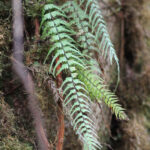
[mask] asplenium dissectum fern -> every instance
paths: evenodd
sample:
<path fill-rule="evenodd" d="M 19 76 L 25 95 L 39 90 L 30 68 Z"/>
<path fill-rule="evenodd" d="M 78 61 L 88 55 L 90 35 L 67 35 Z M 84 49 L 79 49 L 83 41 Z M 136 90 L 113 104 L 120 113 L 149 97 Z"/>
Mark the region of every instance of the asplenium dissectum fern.
<path fill-rule="evenodd" d="M 88 20 L 87 16 L 84 13 L 77 4 L 77 3 L 73 1 L 68 1 L 70 2 L 65 3 L 62 7 L 65 13 L 67 13 L 67 15 L 71 21 L 72 25 L 76 27 L 79 33 L 79 35 L 77 35 L 77 42 L 82 50 L 82 52 L 86 58 L 86 60 L 84 60 L 87 65 L 91 65 L 92 69 L 93 67 L 97 67 L 97 72 L 101 72 L 100 71 L 98 68 L 98 64 L 96 60 L 94 58 L 94 53 L 98 53 L 99 51 L 99 50 L 96 43 L 95 42 L 94 36 L 90 31 L 90 26 L 87 20 Z"/>
<path fill-rule="evenodd" d="M 125 119 L 126 117 L 124 110 L 118 103 L 117 105 L 118 99 L 113 93 L 106 89 L 106 87 L 99 76 L 100 70 L 98 67 L 95 69 L 93 68 L 97 65 L 95 60 L 92 57 L 94 53 L 94 51 L 98 52 L 98 48 L 96 46 L 95 40 L 93 35 L 91 34 L 89 30 L 90 26 L 88 22 L 87 21 L 88 19 L 81 9 L 78 6 L 76 2 L 71 1 L 64 4 L 63 7 L 64 11 L 71 17 L 69 17 L 72 21 L 77 27 L 80 33 L 81 30 L 82 32 L 78 40 L 77 40 L 80 44 L 84 54 L 92 56 L 87 58 L 88 60 L 88 65 L 91 65 L 85 70 L 80 70 L 78 67 L 78 75 L 79 79 L 85 83 L 89 92 L 91 97 L 93 97 L 99 102 L 103 99 L 107 106 L 113 109 L 112 110 L 119 119 Z"/>
<path fill-rule="evenodd" d="M 80 35 L 77 36 L 77 41 L 79 45 L 79 46 L 82 50 L 82 52 L 86 58 L 85 62 L 88 66 L 90 65 L 89 69 L 95 70 L 94 69 L 96 66 L 96 72 L 99 73 L 101 72 L 99 68 L 99 66 L 97 62 L 94 58 L 94 53 L 98 53 L 99 51 L 99 50 L 95 41 L 95 37 L 94 36 L 90 31 L 91 29 L 89 24 L 87 20 L 88 20 L 87 16 L 84 13 L 80 8 L 75 1 L 68 1 L 70 2 L 66 2 L 62 7 L 65 13 L 67 13 L 67 15 L 71 21 L 71 22 L 77 29 Z"/>
<path fill-rule="evenodd" d="M 117 56 L 113 45 L 110 39 L 110 37 L 107 30 L 106 24 L 101 13 L 100 7 L 99 6 L 99 2 L 98 4 L 97 0 L 73 0 L 76 1 L 80 6 L 85 5 L 83 6 L 84 10 L 86 16 L 87 14 L 89 19 L 89 24 L 90 24 L 92 29 L 92 33 L 95 34 L 95 39 L 101 51 L 102 56 L 104 56 L 104 58 L 108 58 L 108 59 L 112 65 L 113 58 L 114 59 L 117 65 L 118 71 L 118 83 L 119 81 L 119 74 L 120 70 L 119 65 L 119 61 Z"/>
<path fill-rule="evenodd" d="M 102 56 L 103 54 L 105 58 L 106 57 L 108 56 L 111 63 L 112 63 L 113 57 L 118 65 L 118 59 L 113 45 L 110 39 L 107 29 L 106 24 L 101 13 L 100 7 L 99 6 L 99 2 L 98 4 L 97 0 L 74 0 L 77 1 L 81 6 L 84 2 L 85 7 L 84 12 L 88 15 L 90 25 L 91 23 L 92 33 L 96 34 L 95 35 L 95 38 L 98 43 L 99 46 L 102 51 Z M 100 40 L 101 38 L 101 42 L 99 42 Z"/>
<path fill-rule="evenodd" d="M 44 8 L 42 14 L 42 21 L 41 25 L 43 29 L 43 39 L 50 39 L 51 45 L 46 58 L 45 61 L 49 59 L 49 56 L 53 56 L 50 65 L 49 70 L 55 78 L 59 73 L 64 73 L 64 80 L 61 86 L 62 94 L 64 99 L 63 103 L 65 107 L 69 112 L 73 128 L 79 136 L 82 141 L 84 145 L 84 150 L 94 150 L 102 148 L 97 137 L 93 122 L 89 116 L 93 113 L 90 107 L 91 99 L 95 99 L 98 101 L 103 100 L 109 106 L 119 119 L 125 119 L 126 117 L 124 110 L 119 104 L 117 104 L 118 99 L 113 93 L 108 90 L 103 81 L 99 76 L 100 72 L 97 61 L 93 57 L 95 52 L 105 57 L 109 58 L 111 64 L 114 57 L 119 69 L 118 60 L 115 51 L 111 42 L 103 19 L 97 3 L 96 1 L 86 0 L 75 0 L 70 2 L 66 2 L 61 8 L 52 4 L 47 4 Z M 59 70 L 57 66 L 61 66 Z M 86 5 L 84 7 L 82 5 Z"/>
<path fill-rule="evenodd" d="M 72 123 L 74 129 L 79 136 L 83 143 L 85 148 L 89 150 L 93 150 L 100 149 L 101 147 L 100 143 L 98 141 L 95 128 L 94 129 L 94 124 L 88 115 L 92 114 L 89 103 L 90 103 L 90 98 L 88 97 L 88 93 L 86 89 L 85 88 L 85 84 L 77 78 L 78 74 L 76 68 L 85 68 L 84 60 L 83 62 L 82 59 L 83 57 L 81 53 L 75 46 L 75 41 L 71 38 L 70 34 L 74 33 L 73 32 L 70 28 L 69 24 L 64 20 L 68 17 L 61 11 L 61 9 L 60 8 L 52 4 L 47 4 L 44 8 L 42 14 L 42 22 L 41 24 L 43 28 L 43 38 L 49 38 L 52 43 L 46 59 L 48 59 L 50 55 L 54 54 L 54 57 L 53 57 L 51 62 L 49 71 L 55 76 L 62 72 L 67 71 L 68 75 L 64 80 L 61 86 L 61 89 L 63 89 L 64 105 L 66 107 L 71 105 L 71 107 L 69 107 L 69 113 Z M 60 65 L 61 65 L 61 69 L 55 69 Z M 56 62 L 57 57 L 58 58 L 60 59 Z"/>
<path fill-rule="evenodd" d="M 127 117 L 125 113 L 124 114 L 124 109 L 122 108 L 120 104 L 116 103 L 118 102 L 118 99 L 115 94 L 110 91 L 104 83 L 103 79 L 100 78 L 97 74 L 93 74 L 93 72 L 91 72 L 91 69 L 87 69 L 89 68 L 82 70 L 78 70 L 79 72 L 78 77 L 81 81 L 85 83 L 86 87 L 87 90 L 89 91 L 91 99 L 92 99 L 96 100 L 95 99 L 99 102 L 102 100 L 104 100 L 105 104 L 112 109 L 112 110 L 115 114 L 117 118 L 122 119 L 127 119 Z"/>
<path fill-rule="evenodd" d="M 90 32 L 90 25 L 88 21 L 87 22 L 88 18 L 80 8 L 75 1 L 70 1 L 66 3 L 62 6 L 62 7 L 65 13 L 67 13 L 72 24 L 77 27 L 79 35 L 77 37 L 77 42 L 79 43 L 80 47 L 81 48 L 83 49 L 82 53 L 85 54 L 89 53 L 87 54 L 92 57 L 94 53 L 95 52 L 99 53 L 99 50 L 96 43 L 95 44 L 95 39 L 94 35 Z"/>

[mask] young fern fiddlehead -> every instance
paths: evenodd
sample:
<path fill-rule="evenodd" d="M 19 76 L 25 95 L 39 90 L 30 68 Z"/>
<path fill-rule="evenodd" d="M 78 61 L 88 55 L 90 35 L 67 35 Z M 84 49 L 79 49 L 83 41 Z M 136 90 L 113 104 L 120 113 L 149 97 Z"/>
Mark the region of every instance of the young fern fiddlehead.
<path fill-rule="evenodd" d="M 75 45 L 75 41 L 73 40 L 69 34 L 73 33 L 68 24 L 63 18 L 67 19 L 67 16 L 62 12 L 60 8 L 52 4 L 46 4 L 43 10 L 42 26 L 44 27 L 43 32 L 43 37 L 46 38 L 50 38 L 50 41 L 53 42 L 53 43 L 50 49 L 46 58 L 47 59 L 50 54 L 54 53 L 54 57 L 52 59 L 50 66 L 50 72 L 52 72 L 54 76 L 58 76 L 57 75 L 65 70 L 67 70 L 69 75 L 66 77 L 61 86 L 63 90 L 62 95 L 63 93 L 64 100 L 63 102 L 65 107 L 66 107 L 71 104 L 71 108 L 69 108 L 69 113 L 72 123 L 74 129 L 79 136 L 83 143 L 89 150 L 93 150 L 100 149 L 101 147 L 100 143 L 99 143 L 97 138 L 96 131 L 94 128 L 94 124 L 88 115 L 92 113 L 92 112 L 89 105 L 90 99 L 88 96 L 88 92 L 86 91 L 84 83 L 77 78 L 77 72 L 76 68 L 85 68 L 84 60 L 83 62 L 82 60 L 82 56 L 81 52 L 77 49 Z M 61 68 L 57 71 L 56 69 L 59 64 L 61 64 Z M 58 58 L 59 56 L 59 61 L 55 64 L 57 56 Z"/>

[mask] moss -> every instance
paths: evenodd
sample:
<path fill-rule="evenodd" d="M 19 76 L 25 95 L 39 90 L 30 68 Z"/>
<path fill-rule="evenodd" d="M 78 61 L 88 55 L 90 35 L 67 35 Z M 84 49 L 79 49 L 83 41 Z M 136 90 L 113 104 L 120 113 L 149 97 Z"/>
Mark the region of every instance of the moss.
<path fill-rule="evenodd" d="M 150 38 L 149 40 L 148 38 L 146 42 L 148 47 L 150 47 Z"/>
<path fill-rule="evenodd" d="M 36 95 L 39 101 L 40 108 L 41 108 L 44 115 L 45 126 L 47 131 L 47 135 L 50 142 L 51 143 L 53 143 L 53 147 L 55 147 L 57 136 L 57 132 L 59 125 L 57 113 L 57 105 L 58 95 L 53 93 L 53 90 L 56 90 L 55 87 L 54 83 L 52 84 L 50 75 L 47 74 L 47 71 L 49 67 L 50 66 L 38 64 L 34 64 L 31 66 L 30 67 L 33 72 L 32 72 L 34 75 L 36 91 Z M 77 139 L 77 135 L 75 135 L 70 123 L 69 122 L 68 118 L 65 118 L 65 131 L 64 144 L 64 148 L 65 150 L 69 150 L 72 146 L 74 150 L 78 150 L 81 149 L 81 146 Z"/>
<path fill-rule="evenodd" d="M 0 140 L 6 136 L 9 135 L 14 134 L 16 132 L 15 127 L 15 117 L 13 113 L 12 109 L 9 108 L 9 107 L 5 102 L 3 98 L 4 97 L 1 97 L 0 100 L 0 121 L 1 119 L 0 128 Z M 0 94 L 2 95 L 2 93 Z"/>
<path fill-rule="evenodd" d="M 1 140 L 0 143 L 0 150 L 33 150 L 33 147 L 30 145 L 26 143 L 21 142 L 15 137 L 8 136 L 8 137 L 3 138 L 2 142 Z"/>
<path fill-rule="evenodd" d="M 143 106 L 143 114 L 145 117 L 145 126 L 148 131 L 149 135 L 150 133 L 150 95 L 148 96 L 147 96 L 146 100 Z"/>
<path fill-rule="evenodd" d="M 123 137 L 123 141 L 127 141 L 121 144 L 123 144 L 121 149 L 124 150 L 128 149 L 129 150 L 139 150 L 137 149 L 144 150 L 149 150 L 150 144 L 150 137 L 148 133 L 147 134 L 147 129 L 145 128 L 145 124 L 146 120 L 144 115 L 140 114 L 136 114 L 136 116 L 134 112 L 133 111 L 132 117 L 133 117 L 129 122 L 122 124 L 122 128 L 124 133 Z"/>
<path fill-rule="evenodd" d="M 1 91 L 0 93 L 0 150 L 31 150 L 33 149 L 30 143 L 25 143 L 19 140 L 19 137 L 18 137 L 20 133 L 17 130 L 16 123 L 16 117 L 15 117 L 13 109 L 10 108 L 8 104 L 4 101 L 3 93 Z"/>

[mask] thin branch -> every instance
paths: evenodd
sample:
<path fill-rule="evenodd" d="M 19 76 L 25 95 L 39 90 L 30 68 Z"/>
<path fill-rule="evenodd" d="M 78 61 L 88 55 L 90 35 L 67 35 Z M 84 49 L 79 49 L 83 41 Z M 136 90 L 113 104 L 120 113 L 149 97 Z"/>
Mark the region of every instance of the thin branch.
<path fill-rule="evenodd" d="M 64 119 L 63 106 L 62 101 L 63 97 L 60 93 L 60 100 L 56 103 L 58 103 L 58 116 L 59 122 L 58 137 L 58 142 L 56 146 L 56 150 L 62 150 L 63 148 L 64 134 L 65 130 Z M 61 73 L 57 75 L 57 87 L 59 88 L 61 85 L 63 81 L 62 78 L 62 73 Z M 61 66 L 60 64 L 57 68 L 58 71 L 61 67 Z M 59 59 L 58 57 L 56 60 L 56 64 Z"/>
<path fill-rule="evenodd" d="M 37 103 L 37 99 L 35 95 L 34 86 L 32 78 L 27 69 L 24 65 L 23 62 L 24 43 L 24 34 L 23 25 L 22 6 L 22 1 L 20 0 L 12 0 L 13 19 L 13 54 L 12 59 L 13 69 L 17 76 L 18 76 L 28 95 L 28 108 L 31 114 L 34 121 L 35 128 L 37 136 L 39 147 L 40 150 L 50 150 L 49 144 L 47 139 L 45 131 L 43 125 L 42 117 L 42 113 Z"/>
<path fill-rule="evenodd" d="M 34 22 L 35 26 L 35 35 L 36 39 L 35 42 L 37 43 L 39 41 L 40 33 L 39 34 L 40 27 L 38 18 L 35 18 Z"/>

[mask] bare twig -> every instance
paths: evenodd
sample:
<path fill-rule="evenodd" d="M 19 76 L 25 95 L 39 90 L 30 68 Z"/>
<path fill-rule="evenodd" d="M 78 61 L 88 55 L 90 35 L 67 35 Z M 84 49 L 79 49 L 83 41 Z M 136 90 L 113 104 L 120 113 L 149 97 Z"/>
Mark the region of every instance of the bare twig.
<path fill-rule="evenodd" d="M 58 103 L 58 116 L 59 122 L 58 137 L 58 142 L 56 146 L 56 150 L 62 150 L 63 148 L 64 134 L 65 129 L 64 120 L 63 106 L 62 105 L 63 96 L 60 94 L 60 100 L 56 103 Z M 61 85 L 63 81 L 62 79 L 62 75 L 61 73 L 57 75 L 57 87 L 59 88 Z M 57 68 L 58 71 L 61 67 L 61 66 L 60 64 Z M 56 60 L 56 64 L 59 59 L 58 57 Z"/>
<path fill-rule="evenodd" d="M 63 111 L 62 102 L 60 101 L 58 101 L 58 115 L 59 123 L 58 136 L 58 140 L 56 148 L 56 150 L 62 150 L 63 148 L 64 134 L 65 129 L 64 120 L 64 115 Z"/>
<path fill-rule="evenodd" d="M 39 40 L 40 34 L 39 33 L 40 27 L 38 18 L 35 18 L 34 22 L 35 26 L 35 35 L 36 39 L 35 42 L 37 43 Z"/>
<path fill-rule="evenodd" d="M 23 85 L 28 95 L 28 109 L 29 109 L 31 114 L 34 121 L 35 128 L 37 136 L 39 146 L 40 150 L 50 150 L 48 141 L 46 135 L 43 125 L 42 118 L 42 113 L 37 103 L 37 99 L 35 95 L 34 86 L 31 75 L 29 73 L 26 67 L 24 66 L 23 61 L 24 43 L 23 37 L 24 37 L 23 25 L 22 8 L 22 1 L 20 0 L 12 0 L 13 20 L 13 54 L 12 59 L 13 69 Z"/>

